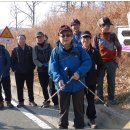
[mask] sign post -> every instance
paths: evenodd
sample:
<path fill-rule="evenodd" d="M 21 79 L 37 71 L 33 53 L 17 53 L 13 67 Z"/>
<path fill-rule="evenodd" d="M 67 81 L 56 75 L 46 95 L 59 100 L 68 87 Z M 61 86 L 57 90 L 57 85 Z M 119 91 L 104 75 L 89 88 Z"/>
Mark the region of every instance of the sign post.
<path fill-rule="evenodd" d="M 5 43 L 6 45 L 7 48 L 7 44 L 11 44 L 12 42 L 13 36 L 10 31 L 8 27 L 6 26 L 2 33 L 1 33 L 0 37 L 0 41 L 1 43 Z"/>

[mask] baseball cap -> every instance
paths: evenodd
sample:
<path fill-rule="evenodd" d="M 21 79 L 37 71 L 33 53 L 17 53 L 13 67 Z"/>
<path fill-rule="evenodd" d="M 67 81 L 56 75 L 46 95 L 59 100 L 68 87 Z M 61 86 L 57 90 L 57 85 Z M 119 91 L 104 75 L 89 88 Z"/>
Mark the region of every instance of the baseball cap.
<path fill-rule="evenodd" d="M 44 36 L 43 32 L 38 32 L 35 34 L 35 38 L 36 37 L 40 36 L 38 37 L 43 36 Z"/>
<path fill-rule="evenodd" d="M 88 37 L 92 38 L 92 36 L 90 32 L 88 31 L 84 31 L 83 33 L 82 31 L 81 37 Z"/>
<path fill-rule="evenodd" d="M 80 21 L 77 19 L 73 19 L 72 23 L 71 21 L 71 26 L 76 25 L 74 24 L 79 24 L 80 26 Z"/>
<path fill-rule="evenodd" d="M 109 18 L 107 17 L 103 17 L 99 19 L 97 23 L 99 25 L 113 25 Z"/>
<path fill-rule="evenodd" d="M 60 26 L 58 34 L 62 33 L 63 31 L 67 31 L 72 32 L 71 28 L 67 25 L 63 25 L 61 26 Z"/>

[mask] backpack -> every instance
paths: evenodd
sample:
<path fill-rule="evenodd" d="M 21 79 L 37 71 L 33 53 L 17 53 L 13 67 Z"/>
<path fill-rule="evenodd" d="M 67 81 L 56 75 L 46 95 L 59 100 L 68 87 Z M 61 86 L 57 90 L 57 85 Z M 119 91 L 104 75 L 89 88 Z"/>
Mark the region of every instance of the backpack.
<path fill-rule="evenodd" d="M 96 36 L 96 44 L 95 44 L 97 49 L 99 50 L 99 41 L 101 38 L 100 34 L 99 32 Z M 110 34 L 110 38 L 113 43 L 114 43 L 114 47 L 116 47 L 115 41 L 116 40 L 112 37 L 116 34 L 111 32 Z"/>

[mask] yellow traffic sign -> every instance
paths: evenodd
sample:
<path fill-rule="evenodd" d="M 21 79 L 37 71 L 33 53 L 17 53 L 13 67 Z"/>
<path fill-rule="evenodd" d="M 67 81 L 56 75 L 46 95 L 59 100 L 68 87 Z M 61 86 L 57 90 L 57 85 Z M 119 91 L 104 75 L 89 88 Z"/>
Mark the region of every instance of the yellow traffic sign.
<path fill-rule="evenodd" d="M 6 27 L 3 31 L 0 36 L 0 38 L 13 38 L 13 36 L 10 31 L 8 27 L 6 25 Z"/>

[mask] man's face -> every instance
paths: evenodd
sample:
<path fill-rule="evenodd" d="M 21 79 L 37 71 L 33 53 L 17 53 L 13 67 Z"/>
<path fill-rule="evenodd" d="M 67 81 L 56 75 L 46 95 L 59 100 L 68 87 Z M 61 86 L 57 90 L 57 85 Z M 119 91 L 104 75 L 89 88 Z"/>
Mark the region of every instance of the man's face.
<path fill-rule="evenodd" d="M 37 43 L 38 43 L 42 44 L 45 40 L 45 36 L 37 36 L 36 39 Z"/>
<path fill-rule="evenodd" d="M 75 24 L 71 26 L 73 32 L 76 33 L 80 31 L 80 25 L 79 24 Z"/>
<path fill-rule="evenodd" d="M 72 33 L 69 31 L 63 31 L 63 32 L 59 34 L 59 38 L 60 42 L 64 45 L 70 45 L 72 40 Z"/>
<path fill-rule="evenodd" d="M 20 46 L 24 46 L 26 43 L 26 38 L 23 36 L 18 36 L 18 43 Z"/>
<path fill-rule="evenodd" d="M 101 31 L 104 32 L 109 32 L 110 30 L 110 25 L 102 25 L 101 27 Z"/>

